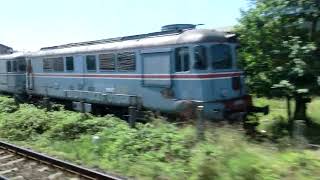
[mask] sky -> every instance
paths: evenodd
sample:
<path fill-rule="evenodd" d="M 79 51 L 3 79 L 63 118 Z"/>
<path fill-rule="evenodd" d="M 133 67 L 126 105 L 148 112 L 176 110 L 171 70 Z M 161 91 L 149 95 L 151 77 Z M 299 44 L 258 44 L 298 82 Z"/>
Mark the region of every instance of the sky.
<path fill-rule="evenodd" d="M 12 47 L 16 50 L 36 50 L 42 47 L 50 46 L 68 43 L 102 39 L 123 36 L 139 34 L 159 31 L 163 25 L 180 23 L 201 24 L 205 24 L 200 28 L 215 28 L 235 25 L 240 15 L 240 9 L 247 8 L 247 0 L 0 0 L 0 43 Z"/>

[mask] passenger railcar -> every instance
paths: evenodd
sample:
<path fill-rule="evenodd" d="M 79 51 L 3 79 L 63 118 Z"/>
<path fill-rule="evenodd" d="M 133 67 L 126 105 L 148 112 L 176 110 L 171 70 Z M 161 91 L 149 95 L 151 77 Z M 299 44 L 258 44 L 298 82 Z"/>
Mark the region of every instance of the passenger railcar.
<path fill-rule="evenodd" d="M 27 54 L 23 57 L 13 55 L 6 57 L 0 57 L 1 61 L 6 67 L 3 71 L 8 69 L 7 63 L 18 58 L 24 59 L 26 64 L 25 81 L 20 78 L 20 72 L 24 73 L 23 68 L 18 73 L 17 78 L 13 81 L 24 87 L 21 91 L 34 95 L 63 99 L 74 101 L 78 108 L 87 108 L 81 103 L 107 105 L 128 107 L 133 106 L 171 113 L 183 113 L 191 111 L 195 105 L 204 105 L 204 116 L 213 119 L 222 119 L 227 116 L 242 115 L 246 113 L 251 105 L 250 98 L 245 89 L 243 73 L 236 65 L 236 42 L 227 34 L 213 30 L 195 29 L 193 25 L 182 24 L 165 26 L 161 32 L 138 35 L 104 40 L 69 44 L 44 48 L 39 51 Z M 14 90 L 8 86 L 0 86 L 1 90 L 15 92 L 19 89 Z M 7 77 L 11 76 L 7 71 Z"/>
<path fill-rule="evenodd" d="M 25 84 L 26 78 L 25 80 L 26 60 L 26 53 L 18 52 L 14 53 L 0 56 L 0 90 L 5 92 L 17 94 L 22 94 L 26 93 L 25 90 Z"/>

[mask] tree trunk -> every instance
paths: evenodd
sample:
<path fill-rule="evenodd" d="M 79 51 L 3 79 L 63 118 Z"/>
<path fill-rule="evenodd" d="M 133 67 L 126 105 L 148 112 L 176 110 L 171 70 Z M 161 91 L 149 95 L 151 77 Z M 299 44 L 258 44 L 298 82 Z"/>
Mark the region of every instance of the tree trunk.
<path fill-rule="evenodd" d="M 291 97 L 289 96 L 286 97 L 287 104 L 287 108 L 288 124 L 288 131 L 289 131 L 291 136 L 293 135 L 292 131 L 293 133 L 294 118 L 292 118 L 291 104 L 290 103 Z"/>
<path fill-rule="evenodd" d="M 311 41 L 315 41 L 316 39 L 317 28 L 319 19 L 319 17 L 315 18 L 314 18 L 311 23 L 310 34 L 310 39 Z"/>
<path fill-rule="evenodd" d="M 305 96 L 301 94 L 297 94 L 295 97 L 295 105 L 294 120 L 305 120 L 308 124 L 307 111 L 307 103 L 310 102 L 310 99 L 305 97 Z"/>
<path fill-rule="evenodd" d="M 287 110 L 288 122 L 291 123 L 292 117 L 291 108 L 291 104 L 290 103 L 291 97 L 289 96 L 288 95 L 286 99 L 287 101 Z"/>
<path fill-rule="evenodd" d="M 295 99 L 295 106 L 294 119 L 297 120 L 305 120 L 306 118 L 306 102 L 304 102 L 302 96 L 298 95 L 297 95 Z"/>

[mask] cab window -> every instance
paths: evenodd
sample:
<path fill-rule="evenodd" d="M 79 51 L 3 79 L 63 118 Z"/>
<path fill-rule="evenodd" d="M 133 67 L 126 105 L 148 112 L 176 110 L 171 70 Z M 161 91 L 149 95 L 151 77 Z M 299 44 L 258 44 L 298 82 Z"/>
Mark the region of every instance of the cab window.
<path fill-rule="evenodd" d="M 194 69 L 203 70 L 207 69 L 207 64 L 206 47 L 204 46 L 196 46 L 194 49 L 194 61 L 195 59 L 194 65 Z"/>
<path fill-rule="evenodd" d="M 189 71 L 190 67 L 189 67 L 190 65 L 189 49 L 188 47 L 180 47 L 175 49 L 175 70 L 176 72 L 180 72 Z"/>
<path fill-rule="evenodd" d="M 217 45 L 213 45 L 210 47 L 210 51 L 212 62 L 212 67 L 215 69 L 228 69 L 232 68 L 232 53 L 230 46 L 223 44 L 219 44 Z"/>

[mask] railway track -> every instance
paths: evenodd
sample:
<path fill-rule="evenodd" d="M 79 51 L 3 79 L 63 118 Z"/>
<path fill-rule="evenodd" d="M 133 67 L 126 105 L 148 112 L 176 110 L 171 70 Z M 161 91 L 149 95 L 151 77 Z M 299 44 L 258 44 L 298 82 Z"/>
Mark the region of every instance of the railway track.
<path fill-rule="evenodd" d="M 121 180 L 126 178 L 123 178 L 108 174 L 105 174 L 76 165 L 51 157 L 23 148 L 17 146 L 6 142 L 0 141 L 0 180 L 8 180 L 6 179 L 15 180 L 66 180 L 86 180 L 90 179 L 107 180 Z"/>

